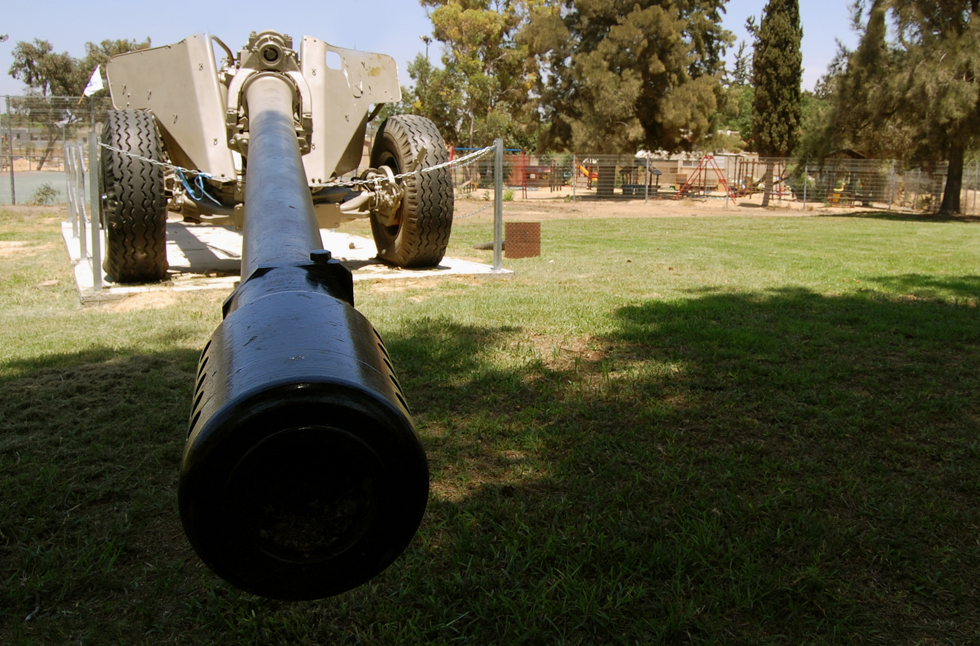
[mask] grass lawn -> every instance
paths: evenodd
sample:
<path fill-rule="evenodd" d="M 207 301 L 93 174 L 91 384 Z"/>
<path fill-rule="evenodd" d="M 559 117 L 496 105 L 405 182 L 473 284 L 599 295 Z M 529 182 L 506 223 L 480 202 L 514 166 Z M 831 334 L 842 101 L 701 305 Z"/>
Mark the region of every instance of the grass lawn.
<path fill-rule="evenodd" d="M 0 644 L 690 644 L 980 644 L 980 223 L 891 217 L 706 217 L 544 221 L 541 258 L 505 262 L 515 276 L 357 283 L 356 304 L 385 337 L 431 462 L 431 494 L 424 524 L 406 553 L 372 583 L 338 597 L 307 603 L 275 602 L 240 593 L 202 567 L 183 536 L 177 513 L 176 482 L 197 355 L 218 323 L 224 293 L 199 293 L 151 302 L 152 307 L 79 307 L 53 209 L 0 210 Z M 470 249 L 490 236 L 487 222 L 462 221 L 455 228 L 450 254 L 489 262 L 492 253 Z"/>

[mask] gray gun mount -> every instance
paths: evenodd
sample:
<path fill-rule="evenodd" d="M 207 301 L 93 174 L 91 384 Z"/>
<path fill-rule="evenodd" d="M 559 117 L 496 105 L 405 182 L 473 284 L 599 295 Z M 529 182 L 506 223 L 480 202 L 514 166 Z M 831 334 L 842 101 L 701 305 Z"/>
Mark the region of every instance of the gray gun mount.
<path fill-rule="evenodd" d="M 449 159 L 445 143 L 432 121 L 411 115 L 395 115 L 381 124 L 367 156 L 365 139 L 368 125 L 386 104 L 401 100 L 396 63 L 391 57 L 335 47 L 305 35 L 296 51 L 290 37 L 268 31 L 251 34 L 247 45 L 235 55 L 220 39 L 197 33 L 176 44 L 118 55 L 107 64 L 108 84 L 116 112 L 109 115 L 103 134 L 104 151 L 101 178 L 104 197 L 102 215 L 107 231 L 106 272 L 118 282 L 143 282 L 166 278 L 165 225 L 168 210 L 189 219 L 243 227 L 249 211 L 245 199 L 251 115 L 246 98 L 250 85 L 271 74 L 291 86 L 294 98 L 291 112 L 307 190 L 312 196 L 318 227 L 330 229 L 357 218 L 370 218 L 380 259 L 402 267 L 436 266 L 444 256 L 452 227 L 453 193 L 449 168 L 401 177 L 405 173 L 439 166 Z M 215 46 L 225 57 L 218 64 Z"/>

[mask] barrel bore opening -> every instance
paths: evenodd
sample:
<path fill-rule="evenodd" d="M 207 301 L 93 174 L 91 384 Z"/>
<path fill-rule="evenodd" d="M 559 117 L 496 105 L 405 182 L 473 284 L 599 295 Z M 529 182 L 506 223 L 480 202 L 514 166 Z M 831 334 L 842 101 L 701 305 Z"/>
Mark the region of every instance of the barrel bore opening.
<path fill-rule="evenodd" d="M 230 477 L 225 492 L 231 508 L 238 509 L 239 529 L 254 546 L 271 557 L 290 563 L 309 564 L 335 558 L 357 544 L 374 522 L 378 506 L 378 493 L 384 490 L 382 463 L 374 451 L 358 438 L 344 431 L 329 427 L 309 427 L 282 431 L 267 438 L 253 447 L 236 466 Z"/>

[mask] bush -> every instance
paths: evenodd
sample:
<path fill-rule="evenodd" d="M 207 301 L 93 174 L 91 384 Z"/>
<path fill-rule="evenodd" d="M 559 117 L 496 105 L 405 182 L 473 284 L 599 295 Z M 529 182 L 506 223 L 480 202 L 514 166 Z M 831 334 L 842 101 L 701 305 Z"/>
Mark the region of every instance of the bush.
<path fill-rule="evenodd" d="M 33 206 L 40 206 L 54 204 L 56 199 L 58 196 L 58 191 L 48 183 L 44 183 L 36 189 L 29 200 L 29 204 Z"/>

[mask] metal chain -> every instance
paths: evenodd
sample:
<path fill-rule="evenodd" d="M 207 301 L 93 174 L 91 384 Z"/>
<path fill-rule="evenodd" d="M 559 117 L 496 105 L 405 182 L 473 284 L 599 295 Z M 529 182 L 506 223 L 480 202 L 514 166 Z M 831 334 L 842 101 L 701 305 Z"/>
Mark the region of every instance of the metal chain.
<path fill-rule="evenodd" d="M 391 179 L 398 180 L 418 174 L 428 174 L 446 168 L 468 166 L 493 153 L 496 148 L 491 146 L 474 152 L 458 159 L 448 161 L 438 165 L 396 175 Z M 360 180 L 338 181 L 311 185 L 312 188 L 375 186 L 390 179 L 378 177 L 367 180 Z"/>
<path fill-rule="evenodd" d="M 174 172 L 181 172 L 197 176 L 201 176 L 207 179 L 212 179 L 213 175 L 196 170 L 185 168 L 171 164 L 147 158 L 131 152 L 122 150 L 101 142 L 99 144 L 101 147 L 126 156 L 152 164 Z"/>
<path fill-rule="evenodd" d="M 451 160 L 441 164 L 411 172 L 403 173 L 392 177 L 395 181 L 418 174 L 426 174 L 450 167 L 461 167 L 473 164 L 492 153 L 495 149 L 494 147 L 487 147 L 455 160 Z M 210 174 L 147 158 L 100 142 L 100 146 L 111 151 L 161 167 L 174 172 L 180 172 L 197 176 L 201 176 L 207 179 L 214 178 Z M 338 181 L 311 185 L 313 189 L 340 187 L 378 186 L 382 183 L 389 181 L 389 178 L 375 178 L 367 180 Z"/>
<path fill-rule="evenodd" d="M 488 147 L 459 158 L 431 167 L 412 172 L 395 175 L 393 179 L 397 180 L 417 174 L 423 174 L 435 172 L 444 168 L 469 166 L 495 151 L 495 147 Z M 131 152 L 122 150 L 104 143 L 100 142 L 101 147 L 126 156 L 131 157 L 174 172 L 196 175 L 209 179 L 214 178 L 210 174 L 147 158 Z M 368 180 L 352 180 L 348 182 L 335 182 L 312 185 L 311 188 L 339 187 L 377 186 L 381 183 L 389 181 L 388 177 Z M 494 207 L 493 203 L 464 215 L 454 216 L 457 220 L 473 217 Z"/>
<path fill-rule="evenodd" d="M 453 220 L 458 220 L 465 219 L 471 217 L 488 210 L 494 207 L 493 202 L 491 204 L 475 211 L 473 211 L 464 215 L 454 216 Z"/>

